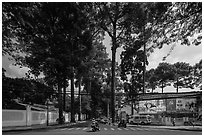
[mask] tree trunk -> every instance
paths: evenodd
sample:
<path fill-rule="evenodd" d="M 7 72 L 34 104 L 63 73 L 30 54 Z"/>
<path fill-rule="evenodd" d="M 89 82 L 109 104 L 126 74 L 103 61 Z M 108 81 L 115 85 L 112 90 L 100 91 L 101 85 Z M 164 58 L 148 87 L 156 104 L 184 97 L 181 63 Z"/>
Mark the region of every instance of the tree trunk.
<path fill-rule="evenodd" d="M 109 115 L 109 101 L 107 101 L 107 118 L 111 117 Z"/>
<path fill-rule="evenodd" d="M 162 94 L 163 92 L 163 87 L 164 89 L 163 85 L 163 81 L 162 84 Z"/>
<path fill-rule="evenodd" d="M 62 100 L 62 96 L 61 93 L 62 95 L 61 88 L 61 84 L 59 80 L 58 81 L 58 98 L 59 112 L 59 124 L 63 124 L 63 111 Z"/>
<path fill-rule="evenodd" d="M 179 91 L 178 86 L 178 82 L 179 82 L 177 77 L 177 83 L 176 90 L 178 94 L 178 89 Z"/>
<path fill-rule="evenodd" d="M 63 86 L 63 91 L 64 89 L 63 96 L 63 108 L 64 112 L 66 109 L 66 77 L 64 77 Z"/>
<path fill-rule="evenodd" d="M 91 78 L 89 78 L 89 88 L 88 91 L 90 95 L 91 93 L 91 89 L 92 85 L 91 82 Z"/>
<path fill-rule="evenodd" d="M 112 123 L 116 122 L 115 121 L 115 61 L 116 47 L 115 49 L 116 45 L 116 41 L 114 38 L 113 42 L 112 53 L 112 71 L 111 86 L 111 94 L 112 92 L 111 97 L 111 111 L 112 113 L 111 112 L 112 116 Z"/>
<path fill-rule="evenodd" d="M 146 45 L 144 43 L 144 56 L 143 69 L 143 94 L 145 94 L 145 79 L 146 65 L 145 66 L 146 59 Z"/>
<path fill-rule="evenodd" d="M 78 121 L 81 121 L 81 76 L 79 79 L 79 110 Z"/>
<path fill-rule="evenodd" d="M 131 107 L 131 115 L 135 114 L 134 113 L 134 105 L 133 100 L 132 98 Z"/>
<path fill-rule="evenodd" d="M 74 104 L 74 77 L 73 66 L 71 69 L 72 73 L 71 82 L 71 122 L 75 122 L 75 112 L 74 107 L 75 109 Z"/>

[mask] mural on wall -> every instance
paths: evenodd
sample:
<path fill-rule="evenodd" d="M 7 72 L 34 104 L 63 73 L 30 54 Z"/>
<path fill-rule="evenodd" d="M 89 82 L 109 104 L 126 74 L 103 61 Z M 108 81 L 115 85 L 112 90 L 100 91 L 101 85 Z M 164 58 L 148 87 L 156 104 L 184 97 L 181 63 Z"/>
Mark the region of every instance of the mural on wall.
<path fill-rule="evenodd" d="M 136 108 L 137 112 L 140 113 L 155 113 L 167 111 L 168 112 L 196 112 L 196 99 L 192 98 L 180 98 L 176 99 L 168 99 L 154 100 L 140 101 L 138 106 Z"/>
<path fill-rule="evenodd" d="M 196 99 L 194 98 L 187 98 L 185 99 L 176 99 L 176 111 L 183 112 L 196 112 Z"/>
<path fill-rule="evenodd" d="M 139 113 L 154 113 L 166 111 L 166 109 L 165 100 L 161 99 L 163 100 L 155 100 L 141 101 L 139 103 Z"/>
<path fill-rule="evenodd" d="M 166 106 L 167 104 L 167 112 L 175 112 L 176 110 L 176 99 L 168 99 L 166 100 L 167 102 Z"/>

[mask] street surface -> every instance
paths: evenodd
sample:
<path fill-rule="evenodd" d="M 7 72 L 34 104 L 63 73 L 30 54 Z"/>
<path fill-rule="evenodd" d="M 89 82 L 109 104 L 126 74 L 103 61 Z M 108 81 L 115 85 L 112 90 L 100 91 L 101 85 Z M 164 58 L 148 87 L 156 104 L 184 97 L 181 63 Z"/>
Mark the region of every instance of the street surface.
<path fill-rule="evenodd" d="M 202 135 L 202 132 L 194 131 L 190 131 L 174 130 L 158 128 L 152 128 L 138 127 L 136 126 L 124 128 L 119 128 L 116 126 L 112 126 L 103 124 L 99 124 L 100 126 L 100 131 L 94 132 L 91 131 L 90 124 L 83 124 L 79 125 L 75 125 L 65 128 L 66 127 L 54 129 L 43 129 L 33 130 L 21 131 L 3 132 L 3 135 Z"/>

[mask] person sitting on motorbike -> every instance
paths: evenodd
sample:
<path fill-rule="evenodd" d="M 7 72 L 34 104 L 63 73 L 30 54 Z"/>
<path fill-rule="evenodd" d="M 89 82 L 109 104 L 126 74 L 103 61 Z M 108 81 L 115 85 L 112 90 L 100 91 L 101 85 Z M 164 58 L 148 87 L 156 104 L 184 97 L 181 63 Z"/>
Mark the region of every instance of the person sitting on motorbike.
<path fill-rule="evenodd" d="M 99 125 L 97 121 L 93 118 L 92 120 L 92 124 L 90 125 L 95 126 L 99 131 Z"/>
<path fill-rule="evenodd" d="M 118 127 L 125 127 L 126 129 L 126 121 L 127 120 L 123 119 L 119 122 Z"/>

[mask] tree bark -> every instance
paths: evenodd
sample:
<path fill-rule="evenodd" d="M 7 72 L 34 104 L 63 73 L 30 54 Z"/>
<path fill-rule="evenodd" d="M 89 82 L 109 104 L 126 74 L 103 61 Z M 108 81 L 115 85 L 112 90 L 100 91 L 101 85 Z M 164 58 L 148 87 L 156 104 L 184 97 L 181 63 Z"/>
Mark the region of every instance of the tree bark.
<path fill-rule="evenodd" d="M 178 81 L 179 83 L 178 78 L 177 76 L 177 85 L 176 90 L 178 94 Z"/>
<path fill-rule="evenodd" d="M 64 112 L 66 109 L 66 77 L 64 77 L 63 86 L 63 91 L 64 89 L 63 96 L 63 108 Z"/>
<path fill-rule="evenodd" d="M 132 98 L 131 107 L 131 115 L 135 114 L 134 113 L 134 103 Z"/>
<path fill-rule="evenodd" d="M 81 108 L 82 110 L 81 105 L 81 76 L 79 79 L 79 110 L 78 121 L 81 121 Z"/>
<path fill-rule="evenodd" d="M 112 116 L 112 123 L 116 122 L 115 121 L 115 62 L 116 48 L 116 39 L 113 39 L 112 54 L 112 71 L 111 86 L 111 94 L 112 92 L 111 97 L 111 110 L 112 114 L 111 112 Z"/>
<path fill-rule="evenodd" d="M 144 56 L 143 69 L 143 94 L 145 94 L 145 79 L 146 65 L 145 66 L 146 59 L 146 45 L 144 43 Z"/>
<path fill-rule="evenodd" d="M 71 122 L 75 122 L 75 116 L 74 103 L 74 74 L 73 70 L 74 72 L 73 68 L 74 70 L 73 66 L 71 69 L 72 73 L 71 82 Z"/>
<path fill-rule="evenodd" d="M 62 95 L 61 88 L 61 84 L 59 80 L 58 81 L 58 98 L 59 112 L 59 119 L 58 117 L 59 121 L 59 124 L 63 124 L 63 109 L 62 101 L 62 97 L 61 93 Z"/>

